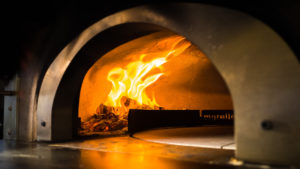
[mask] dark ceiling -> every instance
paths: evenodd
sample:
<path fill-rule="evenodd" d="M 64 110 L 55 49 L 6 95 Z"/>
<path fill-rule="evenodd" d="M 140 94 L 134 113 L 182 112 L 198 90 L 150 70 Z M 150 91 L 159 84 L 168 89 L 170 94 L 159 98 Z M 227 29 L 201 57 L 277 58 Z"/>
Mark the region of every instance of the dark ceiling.
<path fill-rule="evenodd" d="M 2 42 L 5 42 L 4 49 L 1 56 L 0 75 L 1 80 L 8 79 L 16 72 L 22 70 L 22 67 L 30 65 L 30 57 L 32 53 L 41 54 L 46 51 L 56 53 L 60 50 L 60 47 L 49 47 L 50 41 L 56 41 L 62 47 L 72 39 L 85 28 L 102 18 L 117 11 L 128 8 L 144 4 L 159 3 L 163 3 L 158 1 L 141 0 L 121 1 L 111 0 L 103 2 L 99 1 L 86 1 L 73 2 L 69 1 L 48 1 L 28 2 L 30 1 L 16 2 L 12 1 L 2 7 L 6 9 L 1 11 L 2 23 Z M 285 39 L 299 58 L 300 50 L 300 1 L 296 0 L 266 1 L 260 1 L 242 0 L 238 1 L 214 0 L 199 0 L 197 1 L 183 1 L 186 2 L 198 2 L 220 6 L 242 11 L 251 15 L 261 20 L 269 25 Z M 164 3 L 169 2 L 183 2 L 181 1 L 164 1 Z"/>

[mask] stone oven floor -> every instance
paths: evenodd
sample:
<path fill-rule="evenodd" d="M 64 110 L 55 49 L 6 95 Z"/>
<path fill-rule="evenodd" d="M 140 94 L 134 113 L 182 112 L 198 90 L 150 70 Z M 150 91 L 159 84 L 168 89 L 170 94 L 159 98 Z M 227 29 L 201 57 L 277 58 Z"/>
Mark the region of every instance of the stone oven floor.
<path fill-rule="evenodd" d="M 95 138 L 76 140 L 70 142 L 52 143 L 26 143 L 0 140 L 0 168 L 8 169 L 51 168 L 58 168 L 77 169 L 81 168 L 92 169 L 96 168 L 111 169 L 123 169 L 127 168 L 140 169 L 146 169 L 150 168 L 159 169 L 191 169 L 195 168 L 202 169 L 246 168 L 258 168 L 261 166 L 251 164 L 243 163 L 234 159 L 234 151 L 230 150 L 206 148 L 165 144 L 151 142 L 127 136 L 121 136 L 117 137 L 109 137 Z"/>
<path fill-rule="evenodd" d="M 226 149 L 235 150 L 236 148 L 234 141 L 233 134 L 233 126 L 202 126 L 200 127 L 196 127 L 174 128 L 170 128 L 151 130 L 140 132 L 133 135 L 136 138 L 152 142 L 159 143 L 174 145 L 188 146 L 195 147 L 209 148 L 220 149 Z"/>

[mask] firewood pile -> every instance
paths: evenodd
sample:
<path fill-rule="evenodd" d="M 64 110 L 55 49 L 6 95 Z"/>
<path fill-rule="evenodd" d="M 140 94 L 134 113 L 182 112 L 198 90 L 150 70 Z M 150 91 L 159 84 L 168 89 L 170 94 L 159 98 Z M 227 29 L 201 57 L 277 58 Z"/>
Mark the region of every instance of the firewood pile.
<path fill-rule="evenodd" d="M 139 105 L 136 101 L 131 99 L 124 96 L 123 96 L 121 100 L 121 105 L 122 106 L 118 107 L 107 106 L 103 104 L 100 104 L 96 110 L 96 113 L 89 117 L 86 121 L 82 122 L 81 123 L 81 130 L 83 130 L 87 132 L 100 132 L 111 131 L 122 130 L 127 129 L 128 125 L 128 115 L 129 109 L 134 109 L 155 110 L 161 110 L 164 108 L 156 106 L 154 108 L 150 106 L 146 105 Z"/>

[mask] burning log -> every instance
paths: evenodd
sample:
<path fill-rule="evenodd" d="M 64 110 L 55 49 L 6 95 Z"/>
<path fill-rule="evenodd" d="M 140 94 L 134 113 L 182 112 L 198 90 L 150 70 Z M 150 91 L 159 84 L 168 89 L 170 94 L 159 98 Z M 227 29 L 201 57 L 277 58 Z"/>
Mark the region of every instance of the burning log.
<path fill-rule="evenodd" d="M 108 131 L 119 130 L 125 127 L 127 127 L 127 120 L 126 120 L 119 115 L 121 110 L 113 107 L 104 105 L 105 104 L 100 104 L 98 108 L 96 109 L 96 113 L 88 118 L 86 121 L 81 123 L 81 128 L 84 130 L 93 131 L 91 132 L 102 131 Z"/>
<path fill-rule="evenodd" d="M 128 113 L 130 109 L 134 109 L 153 110 L 161 110 L 164 108 L 156 106 L 152 107 L 144 104 L 140 105 L 134 100 L 123 96 L 121 100 L 122 107 L 117 107 L 107 106 L 103 104 L 100 104 L 97 108 L 95 114 L 94 114 L 88 118 L 85 122 L 81 122 L 81 129 L 91 132 L 110 131 L 121 130 L 127 127 L 128 125 Z"/>

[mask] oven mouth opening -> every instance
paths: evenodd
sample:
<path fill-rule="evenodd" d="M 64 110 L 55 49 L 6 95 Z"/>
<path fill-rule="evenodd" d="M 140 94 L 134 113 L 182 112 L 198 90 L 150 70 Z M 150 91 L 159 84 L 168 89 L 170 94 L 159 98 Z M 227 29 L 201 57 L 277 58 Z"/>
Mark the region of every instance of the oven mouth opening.
<path fill-rule="evenodd" d="M 219 126 L 214 128 L 219 131 L 221 126 L 230 126 L 228 130 L 233 131 L 233 107 L 230 93 L 222 77 L 206 55 L 197 47 L 191 42 L 184 37 L 169 31 L 164 30 L 151 33 L 124 43 L 111 50 L 100 57 L 87 72 L 82 82 L 78 106 L 78 137 L 95 137 L 129 135 L 136 137 L 135 133 L 153 129 L 167 129 L 187 127 L 194 128 Z"/>

